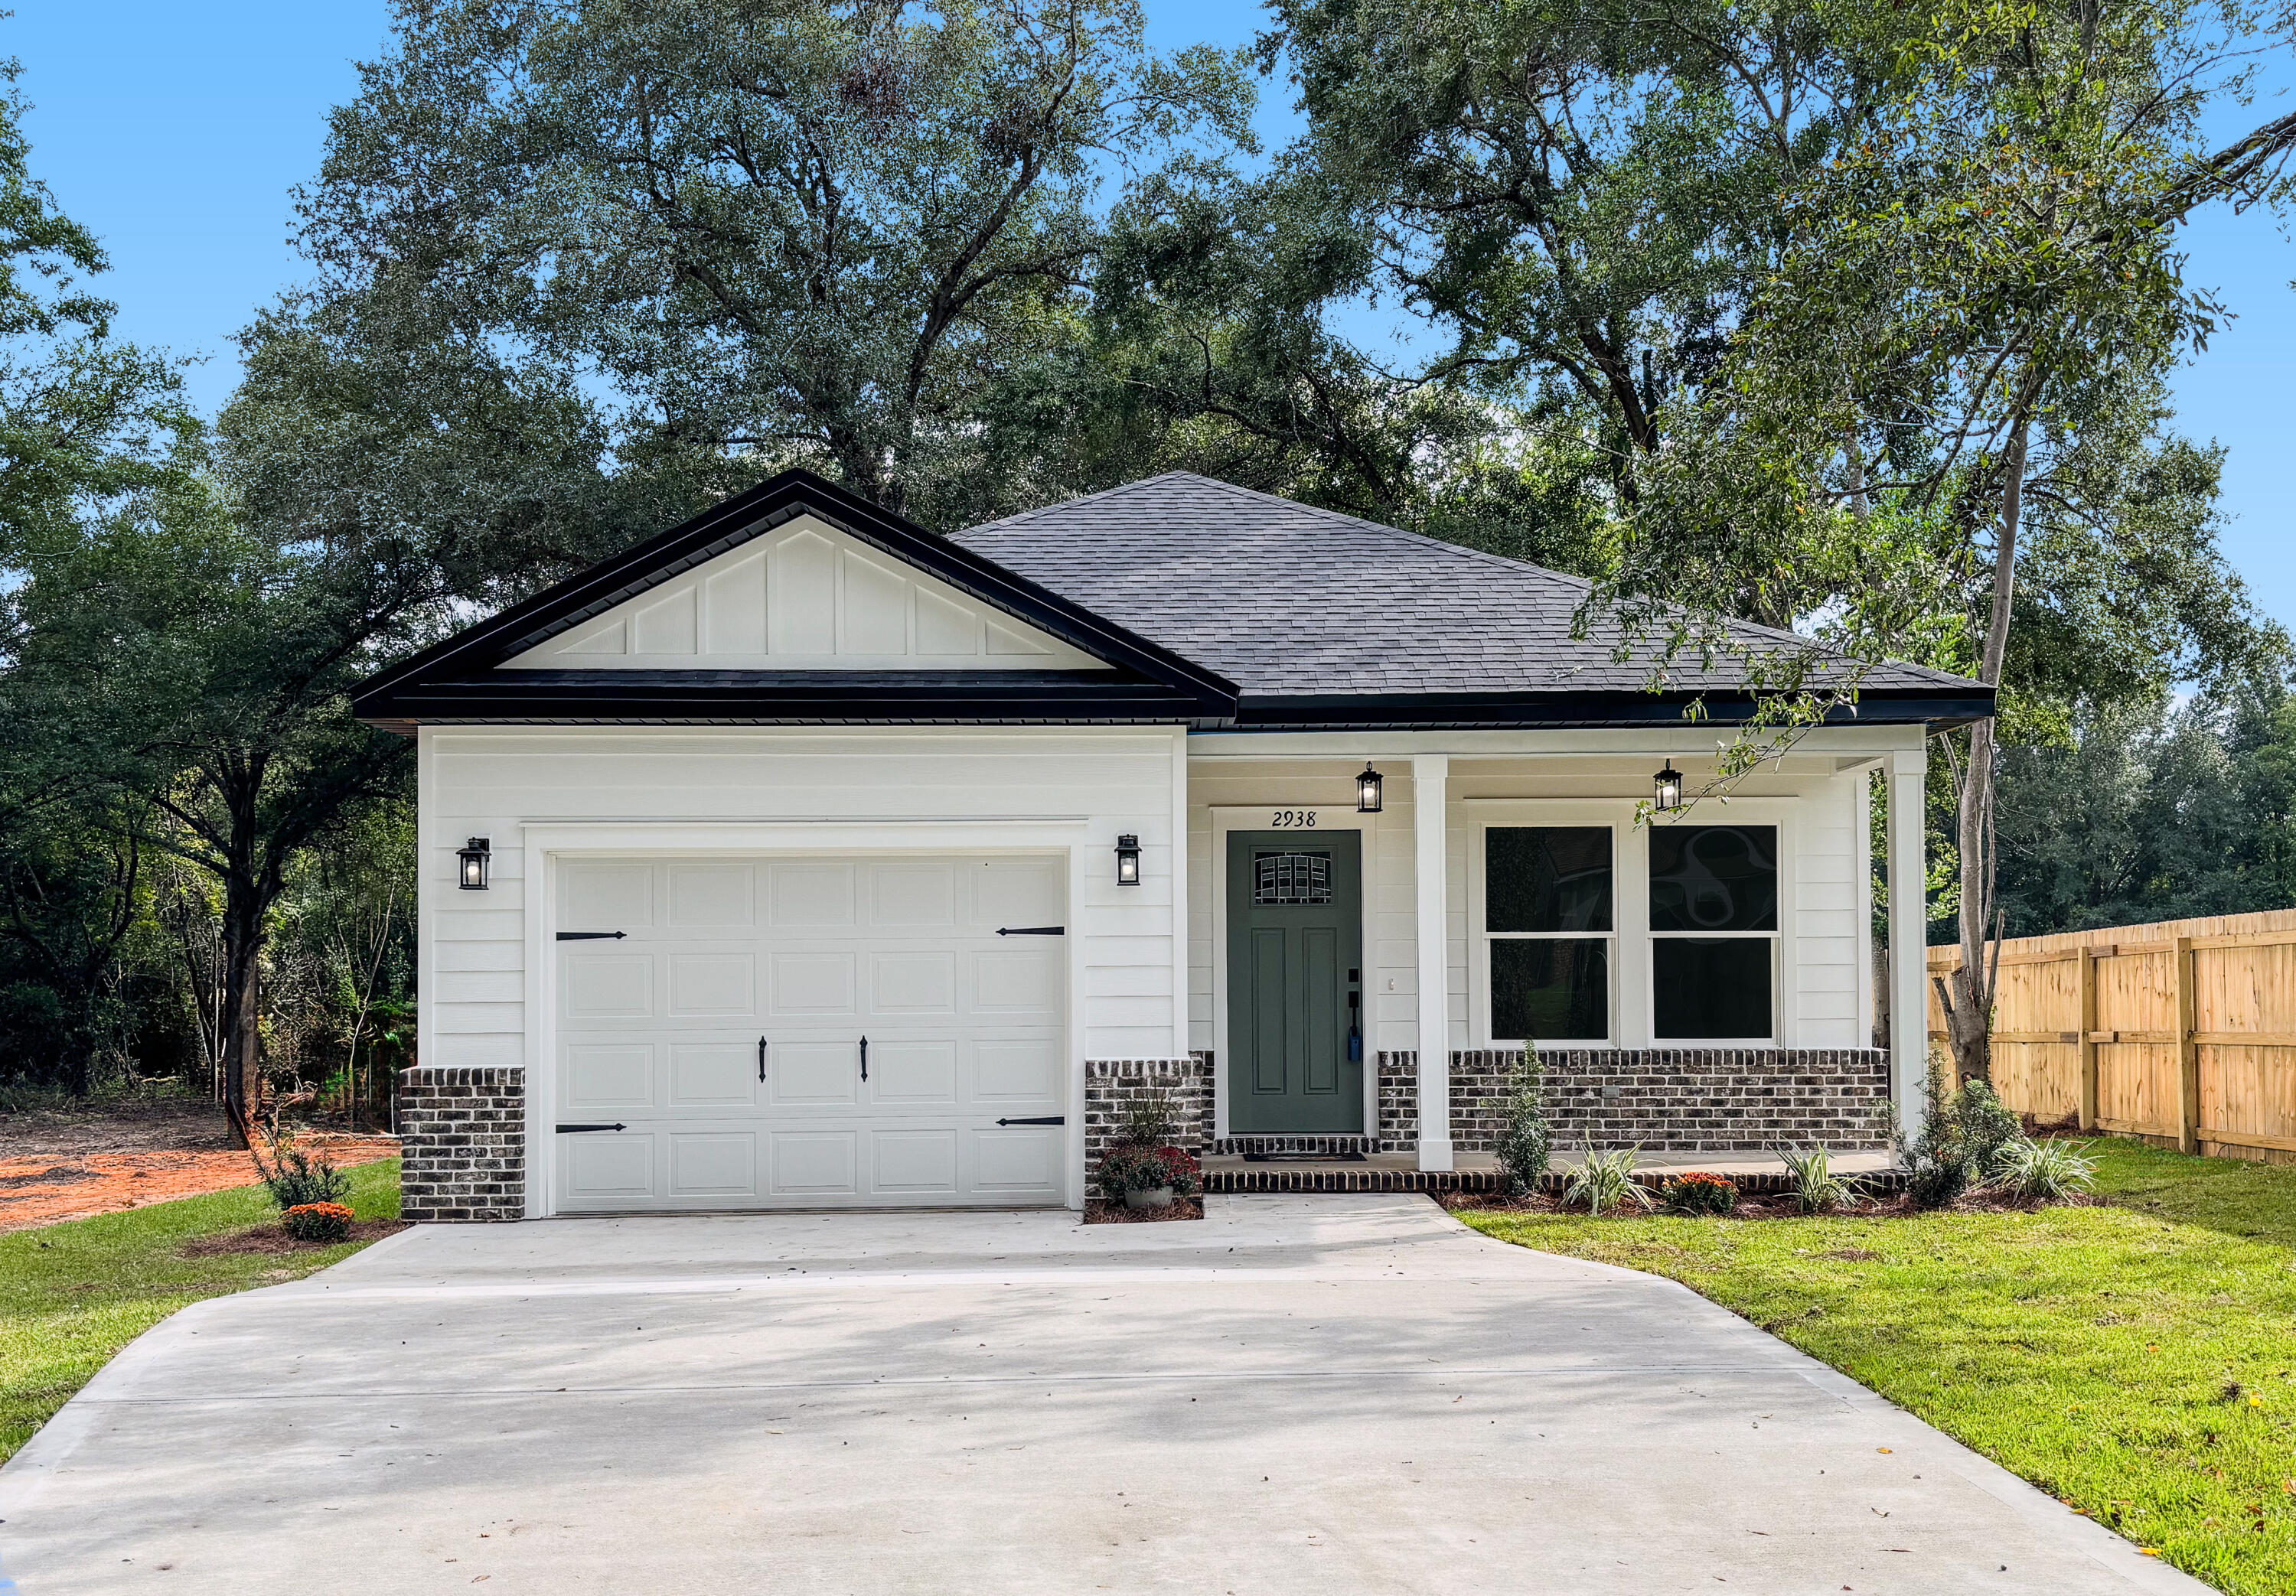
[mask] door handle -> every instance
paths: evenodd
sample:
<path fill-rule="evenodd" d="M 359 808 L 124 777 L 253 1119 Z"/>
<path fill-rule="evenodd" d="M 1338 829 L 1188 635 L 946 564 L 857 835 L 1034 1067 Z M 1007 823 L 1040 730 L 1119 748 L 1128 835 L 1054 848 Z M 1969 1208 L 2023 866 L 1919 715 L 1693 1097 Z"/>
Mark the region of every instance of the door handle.
<path fill-rule="evenodd" d="M 761 1035 L 758 1041 L 758 1081 L 764 1084 L 767 1077 L 767 1039 Z"/>
<path fill-rule="evenodd" d="M 868 1078 L 868 1039 L 865 1035 L 860 1038 L 859 1047 L 861 1080 L 865 1083 Z"/>

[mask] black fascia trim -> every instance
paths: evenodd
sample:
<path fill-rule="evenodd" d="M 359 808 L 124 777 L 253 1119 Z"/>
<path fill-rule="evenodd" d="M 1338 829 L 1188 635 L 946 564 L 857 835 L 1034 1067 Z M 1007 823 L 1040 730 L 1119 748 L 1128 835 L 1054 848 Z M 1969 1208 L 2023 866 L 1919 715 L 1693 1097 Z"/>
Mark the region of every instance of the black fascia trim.
<path fill-rule="evenodd" d="M 1188 692 L 1197 701 L 1197 713 L 1221 716 L 1233 712 L 1237 688 L 1218 675 L 960 545 L 935 536 L 802 469 L 791 468 L 677 526 L 368 677 L 351 694 L 353 712 L 362 719 L 394 718 L 385 701 L 391 691 L 416 682 L 480 671 L 725 552 L 760 536 L 800 513 L 813 513 L 844 532 L 1122 670 Z"/>
<path fill-rule="evenodd" d="M 1199 699 L 1162 683 L 1135 681 L 1115 672 L 1044 673 L 952 673 L 938 677 L 910 673 L 552 672 L 497 671 L 480 677 L 413 683 L 375 694 L 363 708 L 362 720 L 397 730 L 431 722 L 592 724 L 641 722 L 733 724 L 1140 722 L 1169 724 L 1201 719 Z"/>
<path fill-rule="evenodd" d="M 1597 727 L 1685 724 L 1685 710 L 1694 702 L 1702 705 L 1702 721 L 1722 724 L 1743 724 L 1755 718 L 1760 708 L 1751 698 L 1679 692 L 1563 693 L 1415 693 L 1341 695 L 1245 695 L 1231 724 L 1238 730 L 1464 728 L 1547 725 Z M 1862 692 L 1857 704 L 1838 707 L 1826 716 L 1828 724 L 1924 724 L 1941 728 L 1965 724 L 1995 714 L 1994 692 L 1971 683 L 1972 691 L 1948 695 L 1895 691 Z"/>

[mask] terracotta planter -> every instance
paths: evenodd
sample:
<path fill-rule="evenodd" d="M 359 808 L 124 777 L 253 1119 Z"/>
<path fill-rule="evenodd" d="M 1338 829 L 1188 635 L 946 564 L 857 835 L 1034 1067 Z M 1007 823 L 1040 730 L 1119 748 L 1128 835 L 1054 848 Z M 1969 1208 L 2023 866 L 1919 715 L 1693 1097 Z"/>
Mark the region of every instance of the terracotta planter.
<path fill-rule="evenodd" d="M 1168 1207 L 1175 1200 L 1174 1189 L 1169 1185 L 1151 1190 L 1127 1191 L 1124 1200 L 1128 1208 L 1137 1209 Z"/>

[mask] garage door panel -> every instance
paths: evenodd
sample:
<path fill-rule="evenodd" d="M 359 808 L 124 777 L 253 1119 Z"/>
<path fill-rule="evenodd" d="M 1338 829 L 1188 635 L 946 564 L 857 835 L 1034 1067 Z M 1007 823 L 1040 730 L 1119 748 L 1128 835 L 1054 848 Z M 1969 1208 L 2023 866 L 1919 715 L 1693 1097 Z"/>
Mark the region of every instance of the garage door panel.
<path fill-rule="evenodd" d="M 758 1085 L 754 1042 L 671 1043 L 670 1046 L 668 1102 L 672 1107 L 750 1106 L 755 1103 Z"/>
<path fill-rule="evenodd" d="M 958 961 L 956 954 L 946 951 L 905 951 L 869 954 L 871 1012 L 889 1016 L 955 1015 Z"/>
<path fill-rule="evenodd" d="M 912 863 L 907 862 L 874 863 L 867 867 L 871 927 L 906 932 L 926 929 L 949 929 L 956 924 L 956 867 L 954 863 Z"/>
<path fill-rule="evenodd" d="M 858 871 L 853 864 L 842 863 L 806 863 L 768 864 L 767 895 L 768 927 L 776 929 L 813 929 L 850 928 L 858 923 Z"/>
<path fill-rule="evenodd" d="M 750 951 L 734 952 L 674 953 L 668 955 L 668 1016 L 672 1019 L 750 1016 L 756 1012 L 756 954 Z"/>
<path fill-rule="evenodd" d="M 652 1105 L 656 1077 L 655 1048 L 651 1043 L 577 1044 L 566 1048 L 565 1106 L 579 1109 Z"/>
<path fill-rule="evenodd" d="M 1065 921 L 1065 857 L 758 860 L 568 862 L 561 876 L 563 929 L 628 933 L 629 940 L 559 944 L 558 1123 L 619 1123 L 625 1129 L 558 1135 L 558 1198 L 568 1211 L 1060 1201 L 1065 1191 L 1068 1132 L 1063 1126 L 996 1126 L 997 1117 L 1057 1115 L 1066 1097 L 1068 947 L 1059 937 L 998 937 L 999 926 L 1059 926 Z M 862 1036 L 868 1036 L 868 1079 L 861 1077 Z"/>
<path fill-rule="evenodd" d="M 731 930 L 752 929 L 756 922 L 756 869 L 753 865 L 712 862 L 667 865 L 667 929 Z"/>
<path fill-rule="evenodd" d="M 773 1195 L 792 1198 L 849 1196 L 857 1194 L 857 1132 L 782 1132 L 772 1135 Z"/>
<path fill-rule="evenodd" d="M 807 1107 L 830 1104 L 850 1105 L 860 1101 L 858 1037 L 852 1040 L 776 1043 L 768 1047 L 769 1103 L 778 1107 Z"/>
<path fill-rule="evenodd" d="M 1062 888 L 1064 872 L 1062 863 L 1054 858 L 1029 858 L 982 860 L 974 874 L 975 887 L 974 919 L 983 927 L 1058 924 L 1065 918 Z"/>
<path fill-rule="evenodd" d="M 568 952 L 562 960 L 561 986 L 563 1016 L 574 1021 L 621 1019 L 653 1019 L 654 989 L 652 956 L 644 954 Z"/>
<path fill-rule="evenodd" d="M 972 1051 L 972 1090 L 975 1101 L 1005 1109 L 1022 1104 L 1037 1112 L 1058 1097 L 1060 1049 L 1056 1039 L 1046 1037 L 1031 1039 L 985 1039 L 975 1042 Z"/>
<path fill-rule="evenodd" d="M 566 1193 L 576 1201 L 634 1203 L 653 1197 L 653 1137 L 647 1134 L 581 1134 L 559 1137 L 559 1149 Z"/>
<path fill-rule="evenodd" d="M 734 1132 L 673 1133 L 668 1135 L 668 1195 L 672 1198 L 711 1199 L 755 1197 L 758 1193 L 758 1136 L 754 1131 Z"/>
<path fill-rule="evenodd" d="M 870 1101 L 888 1105 L 954 1107 L 957 1101 L 957 1046 L 954 1040 L 895 1040 L 873 1043 Z"/>
<path fill-rule="evenodd" d="M 1057 1195 L 1062 1141 L 1055 1127 L 978 1128 L 972 1133 L 975 1166 L 972 1186 L 977 1192 L 1011 1197 L 1053 1197 Z"/>
<path fill-rule="evenodd" d="M 1056 1014 L 1064 960 L 1059 951 L 1035 947 L 1016 947 L 980 953 L 973 957 L 973 1009 L 976 1013 L 1012 1017 L 1040 1017 L 1049 1019 Z"/>
<path fill-rule="evenodd" d="M 632 931 L 652 928 L 654 867 L 644 864 L 570 862 L 561 868 L 562 919 L 563 929 Z"/>
<path fill-rule="evenodd" d="M 871 1136 L 874 1169 L 873 1190 L 879 1193 L 916 1197 L 955 1196 L 959 1189 L 957 1168 L 958 1137 L 955 1129 L 876 1131 Z"/>

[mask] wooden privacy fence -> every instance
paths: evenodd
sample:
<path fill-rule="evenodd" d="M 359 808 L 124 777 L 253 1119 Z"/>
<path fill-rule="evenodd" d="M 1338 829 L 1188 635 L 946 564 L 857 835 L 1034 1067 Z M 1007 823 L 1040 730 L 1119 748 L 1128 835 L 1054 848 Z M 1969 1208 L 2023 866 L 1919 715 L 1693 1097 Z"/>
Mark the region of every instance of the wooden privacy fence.
<path fill-rule="evenodd" d="M 1992 1038 L 1993 1079 L 2004 1104 L 2036 1118 L 2161 1140 L 2186 1150 L 2279 1162 L 2296 1161 L 2296 909 L 2011 939 L 2001 944 Z M 1958 947 L 1929 948 L 1928 1027 L 1952 1066 L 1934 980 L 1960 966 Z"/>

